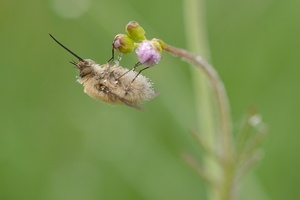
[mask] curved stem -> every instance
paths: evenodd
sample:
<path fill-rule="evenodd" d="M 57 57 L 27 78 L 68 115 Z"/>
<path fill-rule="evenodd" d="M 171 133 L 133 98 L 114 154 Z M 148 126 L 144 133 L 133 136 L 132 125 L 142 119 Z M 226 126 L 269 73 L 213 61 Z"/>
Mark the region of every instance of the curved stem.
<path fill-rule="evenodd" d="M 233 194 L 234 170 L 234 165 L 232 148 L 231 121 L 229 104 L 225 88 L 217 73 L 213 67 L 199 55 L 195 55 L 183 49 L 177 48 L 164 43 L 161 41 L 162 46 L 164 50 L 173 55 L 179 57 L 188 62 L 192 64 L 197 68 L 203 71 L 208 78 L 213 88 L 215 94 L 217 106 L 219 117 L 220 130 L 221 146 L 221 153 L 222 153 L 220 157 L 222 160 L 223 177 L 221 179 L 220 186 L 220 190 L 218 196 L 223 200 L 229 200 Z"/>
<path fill-rule="evenodd" d="M 217 103 L 220 119 L 220 123 L 221 135 L 223 155 L 222 158 L 225 163 L 230 163 L 232 159 L 231 156 L 231 122 L 229 105 L 228 100 L 224 86 L 217 73 L 211 65 L 207 62 L 199 55 L 195 55 L 183 49 L 177 48 L 166 44 L 162 46 L 164 50 L 192 64 L 196 67 L 201 70 L 206 74 L 210 81 L 215 93 L 216 97 Z"/>

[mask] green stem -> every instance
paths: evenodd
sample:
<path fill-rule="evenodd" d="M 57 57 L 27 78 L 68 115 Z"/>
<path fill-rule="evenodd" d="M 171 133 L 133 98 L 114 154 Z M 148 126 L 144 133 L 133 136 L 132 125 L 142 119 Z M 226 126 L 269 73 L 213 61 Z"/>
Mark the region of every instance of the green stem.
<path fill-rule="evenodd" d="M 209 88 L 209 81 L 203 72 L 199 70 L 192 70 L 192 77 L 193 81 L 196 106 L 197 119 L 198 123 L 198 129 L 201 131 L 197 133 L 198 137 L 203 139 L 203 143 L 205 143 L 208 147 L 210 149 L 216 152 L 215 146 L 217 135 L 217 130 L 216 117 L 214 112 L 211 92 Z M 196 52 L 208 59 L 210 58 L 209 47 L 208 41 L 206 35 L 206 23 L 203 3 L 203 0 L 183 0 L 184 18 L 185 29 L 187 44 L 187 46 L 191 51 Z M 217 165 L 216 160 L 208 154 L 205 154 L 203 157 L 204 167 L 206 172 L 212 179 L 216 180 L 220 177 L 219 169 Z M 207 186 L 207 191 L 208 199 L 212 200 L 217 199 L 218 194 L 217 187 L 211 187 L 211 184 Z"/>
<path fill-rule="evenodd" d="M 201 94 L 201 99 L 196 100 L 199 104 L 197 110 L 199 117 L 198 121 L 201 122 L 204 118 L 205 122 L 201 123 L 203 135 L 205 135 L 206 140 L 211 148 L 221 152 L 221 172 L 218 168 L 218 163 L 213 163 L 210 159 L 206 159 L 206 168 L 207 172 L 213 179 L 217 178 L 217 187 L 213 188 L 209 188 L 208 198 L 212 200 L 227 200 L 231 199 L 234 189 L 234 184 L 235 170 L 232 145 L 232 136 L 230 111 L 227 94 L 225 88 L 216 71 L 208 62 L 201 57 L 193 54 L 183 49 L 177 48 L 164 43 L 161 41 L 164 50 L 190 63 L 202 72 L 202 75 L 195 76 L 197 81 L 196 84 L 197 89 L 196 94 Z M 192 50 L 200 53 L 208 57 L 208 47 L 207 43 L 206 32 L 204 8 L 204 4 L 203 0 L 186 0 L 184 5 L 185 9 L 185 21 L 187 33 L 187 37 Z M 214 93 L 213 100 L 211 100 L 210 87 L 211 85 Z M 217 118 L 214 117 L 214 101 L 216 104 Z M 221 140 L 220 147 L 218 144 L 219 140 Z"/>

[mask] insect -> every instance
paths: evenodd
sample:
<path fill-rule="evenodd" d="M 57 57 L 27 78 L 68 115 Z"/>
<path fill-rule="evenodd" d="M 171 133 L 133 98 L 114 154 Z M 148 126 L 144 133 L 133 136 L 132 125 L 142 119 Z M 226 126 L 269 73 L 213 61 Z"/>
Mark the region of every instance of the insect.
<path fill-rule="evenodd" d="M 90 59 L 83 59 L 61 43 L 56 39 L 53 35 L 49 34 L 53 40 L 70 53 L 78 59 L 78 62 L 72 61 L 71 60 L 71 64 L 75 65 L 79 71 L 79 75 L 77 81 L 84 86 L 84 92 L 93 98 L 113 105 L 117 104 L 126 105 L 137 109 L 141 109 L 140 104 L 150 100 L 157 96 L 158 92 L 154 90 L 152 82 L 146 77 L 131 70 L 130 71 L 120 66 L 117 61 L 114 65 L 110 59 L 110 61 L 102 65 L 97 64 L 96 62 Z M 126 76 L 119 77 L 124 74 L 126 74 Z"/>

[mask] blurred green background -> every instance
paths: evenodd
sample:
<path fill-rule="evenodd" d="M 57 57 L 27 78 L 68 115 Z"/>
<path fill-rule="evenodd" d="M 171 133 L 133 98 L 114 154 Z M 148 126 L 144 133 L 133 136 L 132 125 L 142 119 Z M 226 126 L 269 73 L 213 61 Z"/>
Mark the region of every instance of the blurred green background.
<path fill-rule="evenodd" d="M 0 200 L 28 199 L 33 200 L 46 200 L 143 199 L 160 200 L 205 199 L 205 183 L 180 159 L 179 152 L 184 149 L 196 152 L 196 146 L 188 131 L 197 127 L 193 89 L 190 66 L 166 53 L 160 64 L 143 73 L 155 83 L 155 88 L 160 91 L 160 96 L 142 106 L 148 111 L 140 112 L 128 107 L 110 106 L 92 99 L 83 93 L 82 86 L 75 82 L 76 70 L 68 61 L 75 59 L 55 43 L 47 34 L 50 33 L 83 58 L 90 58 L 100 63 L 106 62 L 110 58 L 111 42 L 116 33 L 123 33 L 126 23 L 133 19 L 137 21 L 146 29 L 148 38 L 158 37 L 175 46 L 187 48 L 186 37 L 184 29 L 183 2 L 171 0 L 149 0 L 145 1 L 131 0 L 118 1 L 100 0 L 45 0 L 41 1 L 1 0 L 0 5 L 1 16 L 0 23 L 1 92 L 0 101 Z M 300 11 L 300 1 L 262 0 L 208 0 L 206 6 L 208 35 L 212 62 L 218 71 L 227 89 L 231 104 L 234 125 L 237 126 L 249 105 L 257 106 L 265 121 L 270 127 L 270 135 L 264 144 L 265 158 L 244 180 L 244 186 L 240 194 L 240 199 L 282 200 L 283 199 L 300 199 L 300 159 L 298 150 L 300 143 L 299 128 L 300 98 L 299 91 Z M 136 60 L 134 55 L 123 56 L 122 64 L 129 68 Z"/>

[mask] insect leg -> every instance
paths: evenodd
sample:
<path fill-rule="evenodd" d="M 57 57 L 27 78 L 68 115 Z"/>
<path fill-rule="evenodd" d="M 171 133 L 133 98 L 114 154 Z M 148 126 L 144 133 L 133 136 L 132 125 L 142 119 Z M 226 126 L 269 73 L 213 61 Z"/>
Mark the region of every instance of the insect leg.
<path fill-rule="evenodd" d="M 131 82 L 131 83 L 134 82 L 134 81 L 138 76 L 141 72 L 149 68 L 149 67 L 150 66 L 146 67 L 140 70 L 135 77 Z"/>
<path fill-rule="evenodd" d="M 141 65 L 141 63 L 139 62 L 135 64 L 134 67 L 133 67 L 126 72 L 119 76 L 117 80 L 117 81 L 122 77 L 131 71 L 134 71 L 137 67 Z"/>
<path fill-rule="evenodd" d="M 108 61 L 108 63 L 111 63 L 114 59 L 114 47 L 112 42 L 112 50 L 111 54 L 112 52 L 112 56 Z"/>

